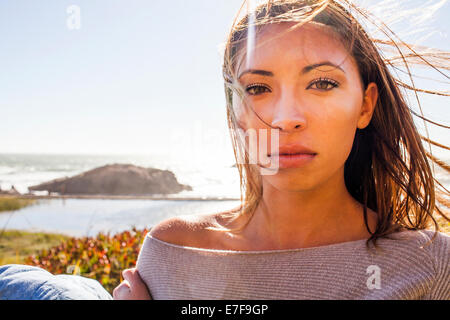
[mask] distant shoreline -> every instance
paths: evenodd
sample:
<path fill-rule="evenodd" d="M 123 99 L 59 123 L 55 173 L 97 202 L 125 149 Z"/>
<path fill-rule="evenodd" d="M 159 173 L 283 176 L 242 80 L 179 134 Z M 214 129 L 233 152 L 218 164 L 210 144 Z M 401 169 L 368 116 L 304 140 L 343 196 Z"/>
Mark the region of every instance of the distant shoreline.
<path fill-rule="evenodd" d="M 13 197 L 27 199 L 87 199 L 110 200 L 167 200 L 190 201 L 239 201 L 239 198 L 217 197 L 181 197 L 159 196 L 149 196 L 127 195 L 35 195 L 25 194 L 15 195 L 1 194 L 0 197 Z"/>

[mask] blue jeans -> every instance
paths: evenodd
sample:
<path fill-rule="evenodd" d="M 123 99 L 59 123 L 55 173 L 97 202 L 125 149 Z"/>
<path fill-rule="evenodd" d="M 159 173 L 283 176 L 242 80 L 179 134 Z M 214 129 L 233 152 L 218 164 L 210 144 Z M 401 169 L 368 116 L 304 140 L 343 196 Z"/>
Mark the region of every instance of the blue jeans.
<path fill-rule="evenodd" d="M 113 300 L 112 296 L 101 285 L 97 280 L 92 279 L 76 275 L 60 274 L 62 275 L 54 275 L 41 268 L 32 266 L 16 264 L 0 265 L 0 300 Z"/>

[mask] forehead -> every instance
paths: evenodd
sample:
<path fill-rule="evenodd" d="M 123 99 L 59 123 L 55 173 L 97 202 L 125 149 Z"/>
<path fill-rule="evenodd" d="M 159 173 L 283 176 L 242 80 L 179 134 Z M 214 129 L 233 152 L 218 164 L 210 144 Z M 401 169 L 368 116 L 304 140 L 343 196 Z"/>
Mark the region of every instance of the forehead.
<path fill-rule="evenodd" d="M 297 23 L 287 22 L 274 24 L 264 26 L 257 34 L 254 41 L 247 41 L 247 45 L 242 48 L 241 55 L 242 59 L 238 69 L 261 67 L 267 65 L 280 65 L 294 62 L 299 65 L 306 65 L 325 61 L 329 61 L 348 69 L 353 69 L 356 65 L 348 50 L 337 33 L 330 27 L 321 23 L 309 22 L 299 27 L 289 30 L 289 28 L 295 26 Z"/>

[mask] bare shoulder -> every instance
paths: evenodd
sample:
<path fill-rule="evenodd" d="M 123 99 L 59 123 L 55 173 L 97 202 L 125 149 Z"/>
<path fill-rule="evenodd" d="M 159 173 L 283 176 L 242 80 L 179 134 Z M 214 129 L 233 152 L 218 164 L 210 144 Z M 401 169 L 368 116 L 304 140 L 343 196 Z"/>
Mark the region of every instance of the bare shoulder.
<path fill-rule="evenodd" d="M 160 222 L 151 228 L 149 233 L 152 237 L 169 243 L 186 246 L 201 247 L 210 241 L 208 237 L 212 237 L 212 232 L 205 228 L 215 225 L 216 215 L 218 214 L 204 214 L 202 215 L 183 215 L 169 218 Z"/>

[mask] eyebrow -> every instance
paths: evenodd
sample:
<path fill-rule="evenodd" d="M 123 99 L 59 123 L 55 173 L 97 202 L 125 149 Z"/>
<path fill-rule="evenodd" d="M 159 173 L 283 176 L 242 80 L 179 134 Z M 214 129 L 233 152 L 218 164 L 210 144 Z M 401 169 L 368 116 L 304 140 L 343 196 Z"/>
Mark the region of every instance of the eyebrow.
<path fill-rule="evenodd" d="M 329 61 L 325 61 L 323 62 L 322 62 L 306 66 L 301 70 L 300 74 L 303 75 L 309 72 L 322 66 L 331 66 L 342 71 L 344 74 L 345 72 L 340 66 L 333 63 Z M 240 79 L 243 75 L 248 74 L 253 74 L 265 76 L 269 76 L 273 77 L 274 73 L 270 71 L 255 69 L 249 69 L 244 71 L 239 75 L 238 79 Z"/>

